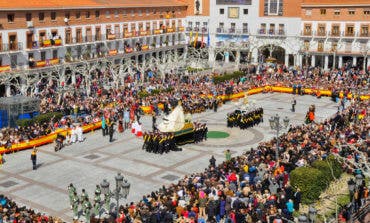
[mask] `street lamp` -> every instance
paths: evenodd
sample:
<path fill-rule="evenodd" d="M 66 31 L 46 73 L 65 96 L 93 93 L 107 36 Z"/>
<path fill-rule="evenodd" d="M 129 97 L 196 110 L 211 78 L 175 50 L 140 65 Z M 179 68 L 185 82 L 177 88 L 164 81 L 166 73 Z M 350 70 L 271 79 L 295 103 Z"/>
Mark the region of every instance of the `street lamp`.
<path fill-rule="evenodd" d="M 105 179 L 100 183 L 102 193 L 106 196 L 114 195 L 116 200 L 116 218 L 118 218 L 119 210 L 119 199 L 122 197 L 126 199 L 129 193 L 130 187 L 130 182 L 129 184 L 125 178 L 120 174 L 122 173 L 117 173 L 116 177 L 115 175 L 116 187 L 114 191 L 115 192 L 111 192 L 109 188 L 109 182 Z M 110 211 L 108 210 L 107 210 L 108 212 Z"/>
<path fill-rule="evenodd" d="M 272 117 L 269 119 L 270 127 L 272 130 L 276 130 L 276 162 L 278 162 L 279 158 L 279 133 L 283 128 L 287 128 L 290 120 L 286 116 L 283 120 L 283 124 L 280 123 L 280 117 L 277 113 L 276 115 Z"/>
<path fill-rule="evenodd" d="M 304 215 L 300 215 L 298 218 L 298 223 L 308 223 L 308 220 L 306 216 Z"/>
<path fill-rule="evenodd" d="M 314 223 L 316 219 L 317 213 L 317 211 L 314 207 L 310 206 L 309 209 L 308 216 L 311 223 Z"/>
<path fill-rule="evenodd" d="M 361 187 L 363 182 L 363 176 L 361 174 L 357 174 L 356 176 L 356 180 L 355 178 L 357 188 Z"/>
<path fill-rule="evenodd" d="M 352 178 L 347 182 L 350 195 L 350 200 L 352 203 L 352 200 L 356 184 L 355 182 Z"/>

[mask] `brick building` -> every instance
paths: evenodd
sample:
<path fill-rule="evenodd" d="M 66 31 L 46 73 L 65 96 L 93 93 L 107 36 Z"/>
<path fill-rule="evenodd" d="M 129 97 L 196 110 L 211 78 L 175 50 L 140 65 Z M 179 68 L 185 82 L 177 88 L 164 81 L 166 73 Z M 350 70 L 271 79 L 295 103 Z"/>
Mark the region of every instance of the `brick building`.
<path fill-rule="evenodd" d="M 167 51 L 183 52 L 184 48 L 184 21 L 188 8 L 184 2 L 173 0 L 160 0 L 124 1 L 112 0 L 108 1 L 88 0 L 81 0 L 75 1 L 69 0 L 60 2 L 56 0 L 46 1 L 24 1 L 14 0 L 12 1 L 1 1 L 0 6 L 0 72 L 14 72 L 24 71 L 38 73 L 48 70 L 47 68 L 54 67 L 68 63 L 75 63 L 88 60 L 97 60 L 101 58 L 129 58 L 139 63 L 149 56 L 159 57 Z"/>

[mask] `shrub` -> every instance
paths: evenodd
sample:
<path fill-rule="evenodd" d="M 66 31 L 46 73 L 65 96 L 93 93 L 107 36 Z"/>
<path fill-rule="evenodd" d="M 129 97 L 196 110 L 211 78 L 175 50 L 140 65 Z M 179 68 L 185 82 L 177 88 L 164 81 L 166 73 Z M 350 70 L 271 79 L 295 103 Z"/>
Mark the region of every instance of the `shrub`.
<path fill-rule="evenodd" d="M 21 119 L 16 121 L 16 124 L 21 127 L 30 126 L 34 124 L 34 123 L 38 123 L 40 124 L 49 122 L 54 116 L 54 120 L 60 120 L 63 116 L 64 115 L 60 112 L 50 112 L 52 113 L 47 113 L 36 116 L 31 119 Z"/>
<path fill-rule="evenodd" d="M 22 127 L 31 126 L 33 123 L 33 119 L 20 119 L 16 121 L 17 126 Z"/>
<path fill-rule="evenodd" d="M 322 172 L 324 176 L 325 181 L 329 184 L 332 181 L 339 178 L 343 172 L 340 164 L 335 158 L 334 156 L 330 156 L 325 160 L 316 160 L 316 161 L 312 163 L 312 167 L 313 167 Z"/>
<path fill-rule="evenodd" d="M 319 197 L 322 191 L 324 191 L 328 185 L 324 175 L 321 171 L 315 168 L 311 167 L 299 167 L 292 171 L 290 176 L 290 180 L 292 187 L 296 188 L 300 188 L 302 195 L 302 203 L 306 204 L 310 204 L 316 201 Z"/>
<path fill-rule="evenodd" d="M 239 71 L 236 71 L 230 74 L 227 74 L 216 76 L 213 77 L 213 82 L 216 84 L 220 83 L 233 79 L 238 79 L 244 76 L 245 74 L 243 72 Z"/>

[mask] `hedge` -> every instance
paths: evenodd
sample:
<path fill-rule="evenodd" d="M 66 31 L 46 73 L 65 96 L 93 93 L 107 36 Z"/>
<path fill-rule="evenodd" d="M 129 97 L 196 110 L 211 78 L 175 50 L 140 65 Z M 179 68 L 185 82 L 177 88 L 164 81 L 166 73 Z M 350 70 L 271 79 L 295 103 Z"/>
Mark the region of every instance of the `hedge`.
<path fill-rule="evenodd" d="M 60 120 L 63 116 L 64 115 L 60 112 L 50 112 L 52 113 L 47 113 L 36 116 L 34 118 L 30 119 L 21 119 L 16 121 L 16 124 L 21 127 L 29 126 L 35 123 L 39 123 L 40 124 L 48 122 L 49 122 L 54 116 L 55 120 Z"/>
<path fill-rule="evenodd" d="M 332 181 L 339 178 L 343 172 L 341 166 L 341 164 L 336 160 L 334 156 L 330 155 L 326 160 L 317 160 L 312 163 L 312 167 L 316 168 L 324 174 L 324 178 L 329 185 L 331 181 Z M 334 178 L 333 176 L 334 174 Z"/>
<path fill-rule="evenodd" d="M 303 167 L 297 168 L 291 172 L 290 178 L 291 184 L 294 188 L 299 187 L 302 193 L 302 203 L 306 204 L 310 204 L 314 202 L 318 199 L 320 195 L 329 185 L 332 181 L 339 178 L 343 172 L 340 162 L 332 155 L 330 155 L 324 160 L 317 160 L 312 163 L 312 167 Z"/>
<path fill-rule="evenodd" d="M 213 82 L 216 84 L 220 83 L 233 79 L 238 79 L 244 76 L 245 76 L 244 72 L 238 71 L 236 71 L 230 74 L 227 74 L 216 76 L 213 77 Z"/>
<path fill-rule="evenodd" d="M 322 191 L 324 191 L 328 185 L 327 183 L 323 172 L 315 168 L 311 167 L 299 167 L 292 171 L 290 177 L 290 181 L 293 188 L 298 188 L 301 190 L 302 196 L 302 200 L 301 200 L 303 204 L 311 204 L 315 202 L 319 197 Z"/>
<path fill-rule="evenodd" d="M 150 94 L 148 91 L 144 90 L 143 90 L 139 92 L 138 93 L 139 98 L 144 98 L 150 96 L 157 95 L 163 93 L 168 93 L 173 91 L 174 89 L 171 87 L 164 89 L 155 89 L 151 90 Z"/>

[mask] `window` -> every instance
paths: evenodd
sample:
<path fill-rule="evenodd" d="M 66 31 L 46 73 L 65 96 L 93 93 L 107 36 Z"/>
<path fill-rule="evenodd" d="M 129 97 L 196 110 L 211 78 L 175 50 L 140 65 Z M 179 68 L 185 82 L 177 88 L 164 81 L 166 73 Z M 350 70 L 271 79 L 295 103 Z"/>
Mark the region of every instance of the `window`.
<path fill-rule="evenodd" d="M 350 15 L 355 15 L 355 10 L 349 10 L 348 13 Z"/>
<path fill-rule="evenodd" d="M 39 14 L 39 21 L 44 21 L 44 14 L 45 13 L 41 12 Z"/>
<path fill-rule="evenodd" d="M 365 15 L 370 15 L 370 10 L 364 10 L 363 13 Z"/>
<path fill-rule="evenodd" d="M 126 10 L 123 10 L 122 12 L 124 18 L 125 16 L 126 18 L 127 14 Z"/>
<path fill-rule="evenodd" d="M 306 16 L 311 16 L 312 14 L 312 10 L 311 9 L 307 9 L 305 12 Z"/>
<path fill-rule="evenodd" d="M 146 15 L 149 15 L 150 13 L 149 9 L 146 9 Z"/>
<path fill-rule="evenodd" d="M 320 14 L 322 15 L 326 15 L 326 9 L 320 9 Z"/>
<path fill-rule="evenodd" d="M 248 33 L 248 23 L 244 23 L 242 24 L 243 26 L 243 33 Z"/>
<path fill-rule="evenodd" d="M 76 12 L 76 19 L 80 19 L 81 18 L 81 14 L 78 10 L 78 12 Z"/>
<path fill-rule="evenodd" d="M 70 17 L 70 13 L 68 12 L 65 13 L 65 18 L 69 19 Z"/>
<path fill-rule="evenodd" d="M 369 33 L 369 27 L 367 26 L 361 26 L 361 34 L 359 35 L 367 37 Z"/>
<path fill-rule="evenodd" d="M 13 23 L 14 21 L 15 15 L 13 14 L 8 14 L 7 17 L 9 23 Z"/>
<path fill-rule="evenodd" d="M 219 8 L 219 12 L 222 16 L 224 13 L 224 9 L 222 7 L 220 10 Z"/>
<path fill-rule="evenodd" d="M 58 50 L 53 50 L 52 52 L 53 56 L 53 60 L 54 59 L 58 58 Z"/>
<path fill-rule="evenodd" d="M 142 16 L 142 10 L 138 10 L 138 15 L 141 16 Z"/>
<path fill-rule="evenodd" d="M 335 10 L 334 13 L 334 15 L 340 15 L 340 10 Z"/>
<path fill-rule="evenodd" d="M 209 24 L 207 22 L 203 22 L 203 26 L 205 27 Z"/>
<path fill-rule="evenodd" d="M 90 17 L 90 11 L 86 11 L 86 19 L 89 19 Z"/>
<path fill-rule="evenodd" d="M 51 12 L 51 20 L 54 21 L 56 20 L 56 12 Z"/>
<path fill-rule="evenodd" d="M 117 17 L 115 18 L 119 17 L 119 14 L 118 10 L 115 10 L 114 13 L 114 17 Z"/>
<path fill-rule="evenodd" d="M 193 25 L 191 21 L 189 21 L 188 24 L 189 27 L 193 27 L 191 26 Z"/>
<path fill-rule="evenodd" d="M 340 32 L 340 28 L 339 25 L 333 25 L 332 28 L 332 35 L 335 36 L 339 36 Z"/>
<path fill-rule="evenodd" d="M 131 16 L 134 17 L 135 15 L 135 10 L 131 10 Z"/>
<path fill-rule="evenodd" d="M 195 24 L 197 28 L 198 27 L 200 26 L 200 22 L 196 22 Z"/>
<path fill-rule="evenodd" d="M 222 28 L 224 27 L 224 23 L 222 21 L 220 24 L 219 22 L 219 27 Z"/>
<path fill-rule="evenodd" d="M 101 11 L 97 10 L 95 12 L 95 18 L 99 18 L 100 16 L 100 12 Z"/>
<path fill-rule="evenodd" d="M 243 14 L 246 15 L 248 14 L 248 9 L 243 9 Z"/>
<path fill-rule="evenodd" d="M 108 18 L 110 18 L 110 11 L 108 9 L 105 13 L 105 17 Z"/>
<path fill-rule="evenodd" d="M 30 13 L 26 13 L 26 21 L 31 21 L 32 19 L 32 14 Z"/>
<path fill-rule="evenodd" d="M 283 0 L 264 0 L 264 14 L 265 16 L 272 15 L 277 15 L 282 16 L 283 14 Z"/>
<path fill-rule="evenodd" d="M 270 0 L 269 3 L 269 8 L 268 6 L 269 10 L 269 14 L 277 14 L 278 10 L 278 0 Z"/>

